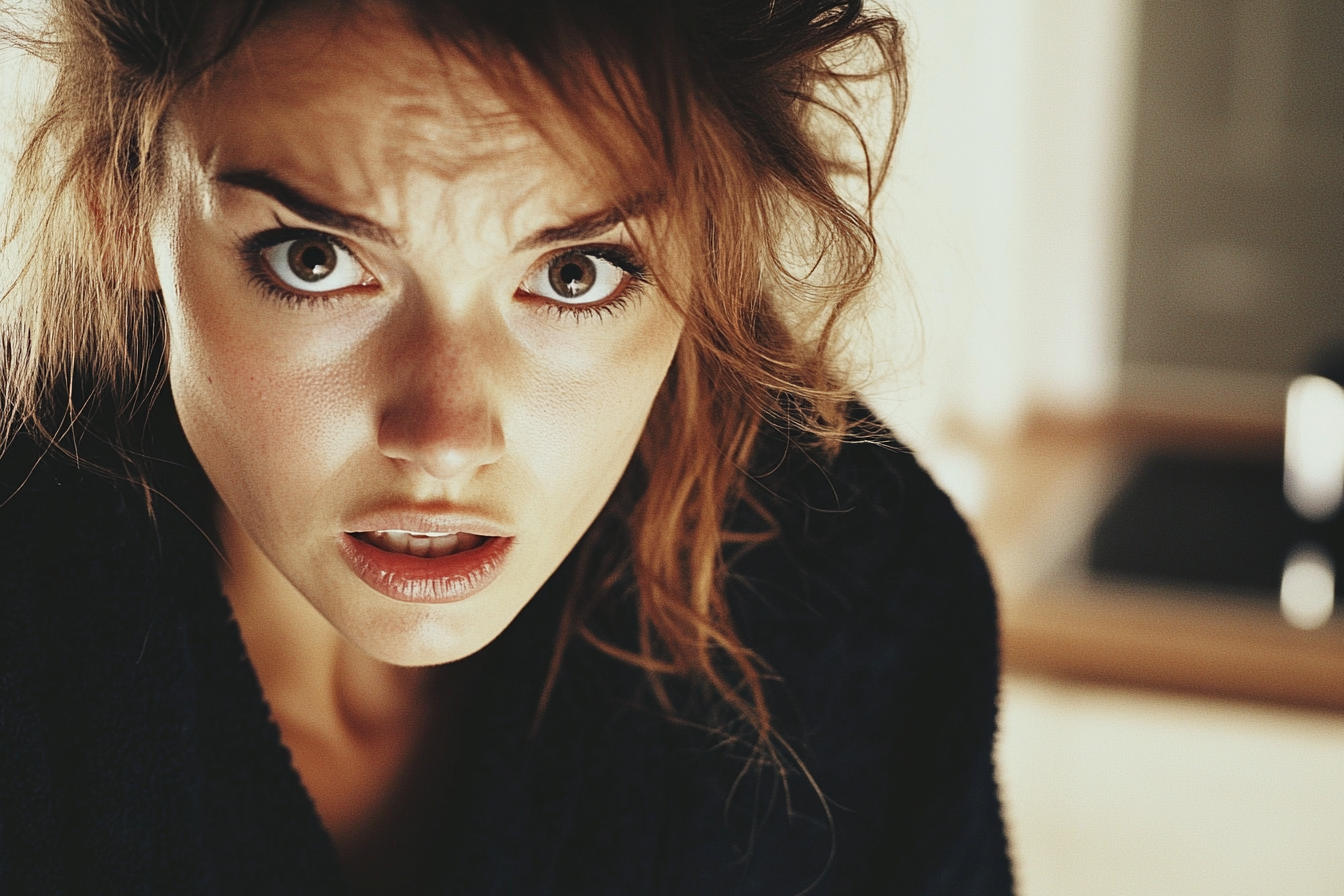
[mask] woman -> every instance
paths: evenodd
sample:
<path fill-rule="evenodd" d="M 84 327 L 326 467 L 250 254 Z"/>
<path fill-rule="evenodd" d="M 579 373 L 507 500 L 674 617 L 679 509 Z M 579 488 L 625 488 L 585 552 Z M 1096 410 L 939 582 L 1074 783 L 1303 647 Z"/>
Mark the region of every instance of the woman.
<path fill-rule="evenodd" d="M 175 3 L 146 0 L 66 0 L 32 48 L 55 63 L 55 85 L 19 166 L 6 240 L 18 274 L 5 299 L 4 630 L 0 661 L 0 886 L 11 892 L 1002 893 L 1011 888 L 990 758 L 997 676 L 995 605 L 983 564 L 951 505 L 853 400 L 835 356 L 834 329 L 873 275 L 872 225 L 835 186 L 856 171 L 871 195 L 886 161 L 843 167 L 845 103 L 884 78 L 901 109 L 899 26 L 857 2 L 528 2 Z"/>

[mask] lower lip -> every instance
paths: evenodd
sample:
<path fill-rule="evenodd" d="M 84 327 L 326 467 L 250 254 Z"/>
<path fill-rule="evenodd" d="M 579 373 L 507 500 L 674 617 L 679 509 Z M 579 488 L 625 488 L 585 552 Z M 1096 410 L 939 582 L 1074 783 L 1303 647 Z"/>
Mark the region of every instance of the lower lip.
<path fill-rule="evenodd" d="M 484 589 L 496 579 L 513 544 L 512 537 L 491 537 L 475 548 L 441 557 L 425 558 L 383 550 L 343 532 L 339 540 L 342 555 L 357 576 L 373 589 L 390 598 L 410 603 L 439 604 L 461 601 Z"/>

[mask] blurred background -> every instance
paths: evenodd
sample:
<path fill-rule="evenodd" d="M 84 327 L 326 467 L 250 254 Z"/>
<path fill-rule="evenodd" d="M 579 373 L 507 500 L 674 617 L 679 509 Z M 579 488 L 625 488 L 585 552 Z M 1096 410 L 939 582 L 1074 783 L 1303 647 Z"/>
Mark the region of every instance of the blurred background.
<path fill-rule="evenodd" d="M 1344 377 L 1330 347 L 1344 340 L 1344 2 L 1331 0 L 889 0 L 908 25 L 912 103 L 879 219 L 891 261 L 872 326 L 868 399 L 951 492 L 979 535 L 1001 591 L 1005 672 L 998 762 L 1022 896 L 1344 894 L 1344 624 L 1335 610 L 1344 458 Z M 0 59 L 0 139 L 13 136 L 11 102 L 41 83 L 11 56 Z M 1284 480 L 1299 483 L 1296 504 L 1285 499 Z"/>
<path fill-rule="evenodd" d="M 877 346 L 868 397 L 953 496 L 979 536 L 1001 591 L 1005 672 L 999 754 L 1003 795 L 1022 896 L 1078 894 L 1344 894 L 1344 623 L 1335 611 L 1344 480 L 1344 376 L 1338 347 L 1344 338 L 1344 2 L 1330 0 L 892 0 L 910 30 L 911 108 L 880 217 L 895 260 L 873 328 Z"/>

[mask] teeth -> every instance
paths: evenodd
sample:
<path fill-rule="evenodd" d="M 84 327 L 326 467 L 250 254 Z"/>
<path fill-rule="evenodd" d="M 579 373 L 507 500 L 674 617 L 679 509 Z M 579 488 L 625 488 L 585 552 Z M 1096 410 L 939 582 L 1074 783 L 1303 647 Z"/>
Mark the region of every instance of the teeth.
<path fill-rule="evenodd" d="M 358 534 L 362 539 L 371 545 L 390 552 L 401 553 L 423 558 L 440 557 L 477 547 L 484 542 L 485 537 L 469 533 L 418 533 L 401 530 L 377 530 Z"/>

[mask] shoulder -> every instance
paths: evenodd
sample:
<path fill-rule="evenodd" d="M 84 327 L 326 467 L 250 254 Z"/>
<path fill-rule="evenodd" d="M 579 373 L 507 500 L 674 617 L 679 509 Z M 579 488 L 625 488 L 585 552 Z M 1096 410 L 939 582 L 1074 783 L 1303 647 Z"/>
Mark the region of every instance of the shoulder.
<path fill-rule="evenodd" d="M 40 542 L 70 558 L 123 554 L 133 543 L 143 550 L 160 542 L 165 523 L 169 529 L 196 528 L 192 521 L 208 518 L 210 488 L 179 428 L 170 400 L 161 400 L 142 423 L 143 432 L 134 447 L 119 447 L 92 428 L 57 444 L 19 432 L 0 447 L 0 528 L 12 550 L 16 543 Z M 59 526 L 65 540 L 43 527 Z"/>
<path fill-rule="evenodd" d="M 186 502 L 180 491 L 160 490 L 175 473 L 139 482 L 122 467 L 113 451 L 73 453 L 20 436 L 9 444 L 0 459 L 0 600 L 8 621 L 9 659 L 23 654 L 42 667 L 81 660 L 94 643 L 101 650 L 123 649 L 136 657 L 144 643 L 144 626 L 164 608 L 165 577 L 177 569 L 165 559 L 179 554 L 183 562 L 199 563 L 194 524 L 180 511 Z"/>
<path fill-rule="evenodd" d="M 949 499 L 919 463 L 914 454 L 884 430 L 873 429 L 864 440 L 844 443 L 832 459 L 770 439 L 759 456 L 765 471 L 752 479 L 753 496 L 774 522 L 777 537 L 744 552 L 732 569 L 744 615 L 753 618 L 753 605 L 770 607 L 769 615 L 783 624 L 794 618 L 819 637 L 874 638 L 867 651 L 846 654 L 855 660 L 899 650 L 908 657 L 923 650 L 953 647 L 976 653 L 979 663 L 997 669 L 997 624 L 995 599 L 990 576 L 969 528 Z"/>
<path fill-rule="evenodd" d="M 845 807 L 834 815 L 837 892 L 883 890 L 898 883 L 912 892 L 1007 892 L 1007 861 L 992 764 L 999 668 L 996 600 L 991 580 L 971 532 L 947 497 L 909 451 L 887 433 L 845 445 L 828 461 L 795 448 L 784 451 L 754 483 L 757 498 L 775 520 L 778 536 L 744 552 L 730 568 L 728 589 L 743 641 L 758 654 L 777 679 L 771 702 L 782 734 L 790 740 L 830 804 Z"/>
<path fill-rule="evenodd" d="M 48 572 L 66 570 L 80 562 L 116 556 L 123 552 L 133 531 L 129 484 L 97 470 L 97 465 L 22 436 L 13 440 L 0 457 L 0 555 L 9 561 L 4 567 L 7 579 L 22 574 L 28 568 L 46 564 Z"/>
<path fill-rule="evenodd" d="M 80 687 L 79 678 L 118 650 L 134 659 L 142 643 L 149 609 L 144 602 L 153 573 L 148 551 L 149 522 L 142 497 L 137 508 L 132 487 L 79 462 L 60 451 L 23 439 L 13 442 L 0 460 L 0 606 L 6 621 L 0 636 L 0 672 L 7 682 L 6 704 L 26 695 L 44 705 L 45 694 L 58 685 L 65 690 Z"/>

